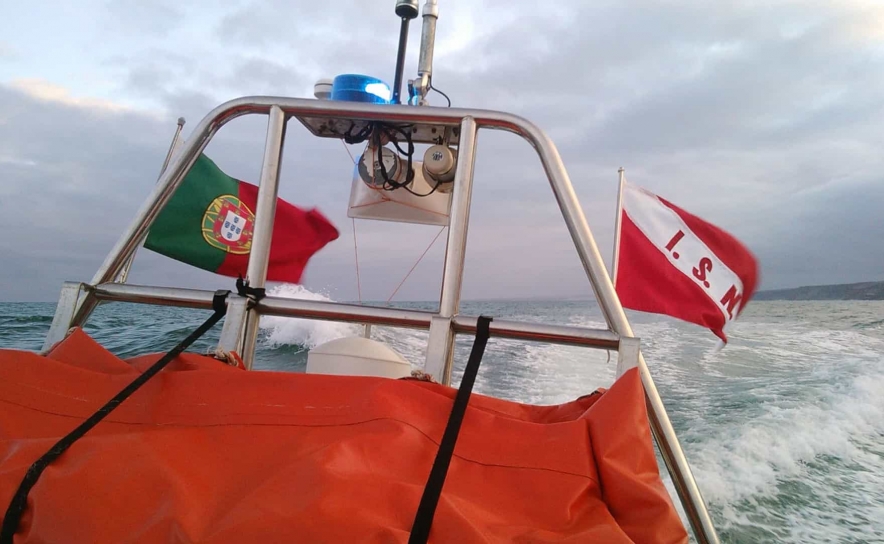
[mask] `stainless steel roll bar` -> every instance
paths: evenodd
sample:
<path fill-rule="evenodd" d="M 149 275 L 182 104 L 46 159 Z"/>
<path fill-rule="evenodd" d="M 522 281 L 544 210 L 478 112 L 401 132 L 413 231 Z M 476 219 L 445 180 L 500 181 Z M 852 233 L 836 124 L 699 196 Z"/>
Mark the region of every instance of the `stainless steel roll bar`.
<path fill-rule="evenodd" d="M 428 311 L 378 307 L 267 296 L 257 303 L 260 315 L 279 316 L 342 322 L 355 322 L 386 326 L 428 330 L 435 313 Z M 490 325 L 491 332 L 495 337 L 606 349 L 619 349 L 620 336 L 607 329 L 596 329 L 496 319 Z M 211 310 L 214 291 L 204 290 L 128 285 L 109 283 L 92 287 L 93 295 L 100 301 L 125 302 Z M 455 332 L 475 335 L 478 317 L 458 315 L 453 321 Z"/>
<path fill-rule="evenodd" d="M 147 200 L 106 258 L 89 285 L 66 282 L 44 349 L 63 339 L 69 327 L 82 325 L 100 301 L 122 301 L 210 308 L 212 292 L 113 284 L 156 218 L 216 132 L 229 121 L 243 115 L 266 114 L 269 118 L 248 273 L 252 287 L 264 287 L 287 120 L 295 118 L 317 137 L 340 138 L 349 130 L 357 130 L 371 121 L 409 124 L 415 142 L 436 143 L 444 132 L 452 145 L 457 144 L 459 156 L 453 185 L 450 223 L 439 310 L 435 313 L 267 297 L 251 309 L 242 297 L 230 296 L 220 346 L 240 352 L 248 367 L 252 364 L 260 315 L 280 315 L 430 329 L 425 370 L 444 383 L 450 383 L 454 337 L 458 333 L 475 333 L 475 317 L 458 316 L 469 218 L 476 140 L 479 129 L 505 130 L 518 134 L 535 148 L 610 331 L 494 320 L 490 331 L 497 336 L 620 350 L 621 361 L 633 353 L 645 390 L 651 429 L 698 542 L 719 542 L 703 499 L 614 288 L 557 149 L 545 133 L 529 121 L 515 115 L 488 110 L 387 105 L 258 96 L 235 99 L 216 108 L 201 121 L 173 163 L 165 171 Z"/>

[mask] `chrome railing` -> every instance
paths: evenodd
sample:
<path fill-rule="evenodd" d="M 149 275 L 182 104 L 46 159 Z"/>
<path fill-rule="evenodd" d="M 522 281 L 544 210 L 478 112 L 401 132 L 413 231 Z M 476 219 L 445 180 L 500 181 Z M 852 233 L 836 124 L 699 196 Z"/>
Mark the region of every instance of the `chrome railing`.
<path fill-rule="evenodd" d="M 257 303 L 257 309 L 261 315 L 292 317 L 330 321 L 359 323 L 428 330 L 435 313 L 426 311 L 358 305 L 321 301 L 314 301 L 267 296 Z M 620 336 L 607 329 L 597 329 L 496 319 L 490 325 L 491 334 L 496 337 L 615 350 L 619 348 Z M 93 295 L 100 301 L 126 302 L 211 310 L 214 292 L 205 290 L 129 285 L 111 283 L 94 286 Z M 477 317 L 458 315 L 453 321 L 455 332 L 463 334 L 475 334 Z"/>
<path fill-rule="evenodd" d="M 216 132 L 229 121 L 243 115 L 266 114 L 269 118 L 248 273 L 252 287 L 264 287 L 287 120 L 294 117 L 317 137 L 341 138 L 346 129 L 373 121 L 411 124 L 414 142 L 432 142 L 442 132 L 451 134 L 450 143 L 458 145 L 458 160 L 453 184 L 450 221 L 439 311 L 434 313 L 268 297 L 252 307 L 244 298 L 233 295 L 228 298 L 228 310 L 218 347 L 239 352 L 248 366 L 252 363 L 260 315 L 279 315 L 429 329 L 425 371 L 444 383 L 450 383 L 454 334 L 475 332 L 475 317 L 458 316 L 468 227 L 476 141 L 479 128 L 505 130 L 518 134 L 536 150 L 592 288 L 610 330 L 595 330 L 494 320 L 491 332 L 498 336 L 620 350 L 621 358 L 633 353 L 645 389 L 651 428 L 698 542 L 718 542 L 716 532 L 651 375 L 633 337 L 633 333 L 555 145 L 542 130 L 519 116 L 487 110 L 421 107 L 270 97 L 245 97 L 220 105 L 201 121 L 88 285 L 66 283 L 44 348 L 62 339 L 70 327 L 82 325 L 100 301 L 111 300 L 209 308 L 212 293 L 204 291 L 134 286 L 113 283 L 191 167 Z"/>

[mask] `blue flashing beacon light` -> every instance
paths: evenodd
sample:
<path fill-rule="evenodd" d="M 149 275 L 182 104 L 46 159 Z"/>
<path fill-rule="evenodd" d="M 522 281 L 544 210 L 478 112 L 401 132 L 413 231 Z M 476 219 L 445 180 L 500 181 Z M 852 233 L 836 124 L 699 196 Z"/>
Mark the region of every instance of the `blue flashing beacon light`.
<path fill-rule="evenodd" d="M 354 74 L 343 74 L 334 77 L 330 99 L 334 100 L 385 104 L 389 104 L 392 96 L 392 92 L 389 86 L 380 79 L 369 76 Z"/>

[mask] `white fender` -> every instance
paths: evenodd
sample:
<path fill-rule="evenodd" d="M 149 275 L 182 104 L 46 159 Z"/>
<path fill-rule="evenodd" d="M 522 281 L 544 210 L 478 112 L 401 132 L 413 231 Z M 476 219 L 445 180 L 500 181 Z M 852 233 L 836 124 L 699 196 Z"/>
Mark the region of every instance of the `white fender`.
<path fill-rule="evenodd" d="M 362 337 L 347 337 L 337 339 L 315 347 L 308 352 L 307 373 L 314 374 L 387 377 L 395 379 L 411 375 L 411 364 L 400 355 L 384 343 Z"/>

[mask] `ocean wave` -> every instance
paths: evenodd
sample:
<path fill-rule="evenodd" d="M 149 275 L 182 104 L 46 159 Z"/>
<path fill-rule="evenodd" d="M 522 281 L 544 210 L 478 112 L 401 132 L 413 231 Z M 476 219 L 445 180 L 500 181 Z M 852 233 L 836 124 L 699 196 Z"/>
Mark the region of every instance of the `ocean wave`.
<path fill-rule="evenodd" d="M 799 400 L 786 395 L 764 401 L 762 414 L 735 425 L 731 424 L 709 437 L 691 453 L 695 475 L 708 501 L 721 510 L 726 526 L 739 533 L 747 529 L 746 512 L 753 512 L 751 525 L 757 530 L 764 526 L 763 518 L 782 520 L 784 507 L 789 513 L 788 531 L 779 523 L 770 523 L 768 538 L 799 542 L 818 539 L 834 523 L 856 521 L 861 519 L 884 520 L 884 509 L 879 502 L 862 500 L 880 493 L 884 486 L 884 449 L 880 443 L 884 430 L 884 374 L 880 369 L 884 359 L 857 364 L 860 374 L 843 381 L 843 376 L 830 375 L 831 383 L 816 388 L 816 395 Z M 884 528 L 867 525 L 859 531 L 866 539 Z M 838 484 L 850 480 L 846 489 Z M 834 364 L 851 365 L 846 360 Z"/>
<path fill-rule="evenodd" d="M 357 335 L 361 333 L 362 327 L 353 324 L 306 319 L 271 316 L 266 316 L 261 319 L 262 343 L 267 347 L 272 349 L 283 345 L 294 345 L 309 349 L 338 338 Z M 316 301 L 332 301 L 329 297 L 323 294 L 313 292 L 300 285 L 288 284 L 281 284 L 268 290 L 267 295 L 285 298 Z"/>
<path fill-rule="evenodd" d="M 865 330 L 871 329 L 876 330 L 884 328 L 884 319 L 862 322 L 854 324 L 853 327 L 858 329 Z"/>
<path fill-rule="evenodd" d="M 0 315 L 0 324 L 14 324 L 51 323 L 54 317 L 50 315 Z"/>

